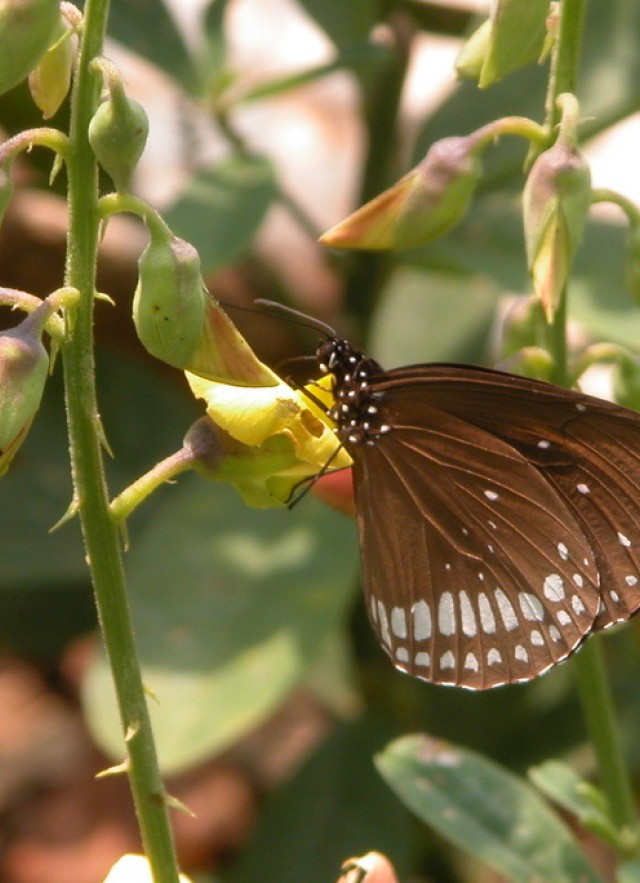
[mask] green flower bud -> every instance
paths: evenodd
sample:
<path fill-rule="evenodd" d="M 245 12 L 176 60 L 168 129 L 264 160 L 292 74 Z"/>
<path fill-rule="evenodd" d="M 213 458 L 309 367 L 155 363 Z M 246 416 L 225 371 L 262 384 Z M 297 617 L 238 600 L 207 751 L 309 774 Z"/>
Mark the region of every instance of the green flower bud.
<path fill-rule="evenodd" d="M 148 119 L 144 108 L 136 101 L 127 97 L 120 82 L 110 81 L 110 97 L 98 107 L 89 125 L 88 135 L 91 146 L 101 166 L 111 177 L 118 192 L 126 192 L 129 188 L 132 175 L 145 146 L 148 133 Z"/>
<path fill-rule="evenodd" d="M 187 367 L 202 335 L 206 295 L 201 274 L 200 258 L 196 249 L 190 244 L 160 227 L 151 230 L 151 240 L 138 261 L 139 279 L 133 302 L 133 318 L 138 336 L 144 346 L 153 356 L 178 368 Z"/>
<path fill-rule="evenodd" d="M 6 472 L 12 459 L 23 440 L 39 407 L 49 367 L 49 356 L 41 340 L 42 328 L 51 311 L 50 305 L 43 305 L 43 310 L 39 308 L 22 321 L 17 327 L 0 333 L 0 477 Z"/>
<path fill-rule="evenodd" d="M 4 93 L 25 79 L 54 39 L 55 30 L 59 20 L 59 0 L 0 0 L 0 94 Z"/>
<path fill-rule="evenodd" d="M 4 165 L 0 166 L 0 223 L 1 223 L 7 207 L 10 202 L 13 195 L 13 185 L 10 172 L 11 168 L 10 162 L 8 162 Z"/>
<path fill-rule="evenodd" d="M 552 318 L 559 302 L 574 256 L 582 238 L 591 201 L 591 179 L 589 166 L 577 150 L 565 143 L 559 142 L 538 157 L 531 170 L 524 189 L 523 200 L 526 251 L 535 291 L 543 306 L 548 320 Z"/>
<path fill-rule="evenodd" d="M 61 18 L 58 24 L 56 33 L 57 39 L 40 59 L 37 65 L 29 75 L 29 87 L 33 100 L 42 112 L 44 119 L 48 119 L 54 115 L 64 100 L 69 90 L 74 59 L 74 53 L 72 41 L 67 34 L 67 28 Z"/>
<path fill-rule="evenodd" d="M 539 58 L 543 51 L 547 34 L 547 18 L 549 14 L 549 0 L 496 0 L 492 5 L 490 17 L 490 34 L 487 44 L 486 51 L 479 77 L 479 87 L 484 88 L 499 80 L 509 73 Z"/>
<path fill-rule="evenodd" d="M 455 65 L 458 76 L 463 79 L 479 80 L 488 50 L 492 31 L 492 22 L 487 18 L 464 43 L 456 60 Z"/>
<path fill-rule="evenodd" d="M 640 224 L 634 223 L 629 226 L 627 233 L 625 248 L 625 283 L 628 291 L 636 303 L 640 305 Z"/>
<path fill-rule="evenodd" d="M 337 248 L 351 248 L 376 250 L 408 248 L 426 243 L 442 235 L 455 225 L 464 214 L 482 172 L 480 153 L 484 146 L 474 136 L 446 138 L 434 143 L 421 163 L 394 185 L 322 235 L 319 240 L 324 245 Z"/>

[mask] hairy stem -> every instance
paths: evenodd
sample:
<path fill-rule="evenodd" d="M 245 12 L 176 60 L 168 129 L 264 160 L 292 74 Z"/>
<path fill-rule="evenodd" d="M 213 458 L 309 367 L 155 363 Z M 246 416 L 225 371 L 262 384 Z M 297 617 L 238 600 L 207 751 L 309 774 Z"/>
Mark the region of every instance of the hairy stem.
<path fill-rule="evenodd" d="M 116 525 L 111 517 L 103 469 L 101 442 L 102 434 L 96 399 L 92 330 L 99 223 L 97 166 L 87 138 L 88 125 L 97 105 L 101 81 L 89 72 L 90 61 L 101 53 L 108 13 L 108 0 L 86 0 L 85 21 L 72 98 L 69 151 L 67 156 L 69 213 L 66 284 L 78 290 L 80 299 L 74 310 L 73 336 L 63 345 L 63 355 L 70 449 L 76 506 L 80 517 L 103 638 L 112 671 L 125 737 L 126 763 L 142 837 L 156 883 L 178 883 L 178 873 L 169 824 L 163 785 L 159 771 L 133 636 Z"/>

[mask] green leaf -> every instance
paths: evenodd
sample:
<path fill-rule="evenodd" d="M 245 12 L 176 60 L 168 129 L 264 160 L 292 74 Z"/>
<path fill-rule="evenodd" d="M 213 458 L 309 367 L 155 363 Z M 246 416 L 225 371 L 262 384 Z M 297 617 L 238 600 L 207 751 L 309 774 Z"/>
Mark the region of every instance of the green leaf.
<path fill-rule="evenodd" d="M 375 310 L 370 335 L 370 350 L 386 368 L 401 364 L 446 361 L 483 361 L 486 357 L 486 342 L 495 312 L 500 289 L 486 276 L 406 267 L 399 267 L 391 275 Z"/>
<path fill-rule="evenodd" d="M 175 22 L 163 0 L 112 0 L 109 25 L 109 35 L 132 51 L 146 58 L 175 79 L 190 93 L 197 93 L 199 89 L 199 82 L 190 53 Z"/>
<path fill-rule="evenodd" d="M 299 0 L 300 4 L 311 18 L 323 29 L 338 49 L 347 49 L 358 43 L 364 42 L 368 37 L 371 29 L 376 21 L 378 9 L 377 0 L 349 0 L 349 2 L 326 2 L 326 0 Z"/>
<path fill-rule="evenodd" d="M 582 817 L 585 813 L 593 811 L 593 804 L 580 793 L 581 779 L 573 769 L 566 764 L 555 760 L 550 760 L 529 769 L 527 774 L 533 784 L 551 800 L 578 818 Z"/>
<path fill-rule="evenodd" d="M 194 245 L 200 253 L 204 272 L 229 264 L 244 253 L 249 247 L 268 209 L 278 192 L 273 169 L 269 161 L 263 158 L 234 156 L 211 168 L 203 170 L 194 177 L 179 199 L 165 214 L 165 219 L 174 232 Z"/>
<path fill-rule="evenodd" d="M 255 883 L 262 880 L 281 883 L 325 883 L 337 880 L 341 864 L 348 858 L 375 849 L 389 856 L 401 874 L 406 874 L 412 831 L 407 812 L 382 784 L 373 767 L 371 756 L 390 736 L 388 726 L 371 715 L 354 724 L 341 726 L 303 766 L 292 780 L 283 786 L 266 804 L 255 836 L 231 873 L 231 883 Z"/>
<path fill-rule="evenodd" d="M 635 859 L 621 863 L 617 869 L 616 874 L 616 883 L 640 883 L 640 859 Z"/>
<path fill-rule="evenodd" d="M 534 790 L 512 774 L 474 752 L 420 735 L 411 735 L 392 742 L 376 759 L 377 768 L 393 790 L 420 818 L 453 843 L 506 876 L 512 883 L 531 883 L 538 881 L 601 883 L 601 879 L 590 866 L 566 827 Z"/>
<path fill-rule="evenodd" d="M 352 602 L 358 553 L 352 523 L 308 497 L 294 510 L 248 510 L 229 487 L 187 478 L 162 499 L 162 506 L 142 533 L 129 556 L 131 603 L 145 683 L 157 700 L 149 704 L 163 769 L 182 769 L 222 749 L 269 715 L 306 673 Z M 115 757 L 123 753 L 120 730 L 111 693 L 109 672 L 102 656 L 94 661 L 85 684 L 85 705 L 91 728 L 100 744 Z"/>

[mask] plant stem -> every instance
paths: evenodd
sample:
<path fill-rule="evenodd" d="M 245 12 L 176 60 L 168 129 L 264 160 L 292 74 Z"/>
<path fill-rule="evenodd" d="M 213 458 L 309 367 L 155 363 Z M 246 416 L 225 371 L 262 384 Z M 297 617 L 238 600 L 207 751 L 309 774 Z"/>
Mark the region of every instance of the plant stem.
<path fill-rule="evenodd" d="M 88 125 L 97 105 L 100 81 L 89 72 L 89 62 L 101 53 L 108 13 L 109 0 L 86 0 L 85 21 L 72 98 L 69 153 L 67 157 L 69 214 L 66 283 L 80 291 L 80 300 L 76 309 L 73 336 L 63 347 L 65 386 L 74 492 L 81 523 L 103 637 L 113 676 L 125 737 L 126 763 L 143 842 L 156 883 L 178 883 L 178 873 L 166 808 L 164 789 L 157 762 L 146 701 L 139 669 L 126 593 L 117 528 L 110 515 L 102 462 L 101 431 L 95 387 L 92 324 L 99 222 L 97 166 L 87 139 Z"/>
<path fill-rule="evenodd" d="M 618 826 L 634 828 L 638 819 L 633 801 L 631 784 L 619 738 L 612 694 L 605 667 L 600 635 L 594 635 L 577 655 L 574 663 L 584 715 L 591 742 L 596 756 L 601 783 L 608 802 L 612 821 Z M 550 130 L 558 124 L 562 112 L 557 100 L 562 93 L 576 93 L 577 79 L 586 0 L 563 0 L 557 41 L 552 62 L 547 100 L 547 120 Z M 555 362 L 555 374 L 553 378 L 558 384 L 567 385 L 569 380 L 566 349 L 566 289 L 551 325 L 546 328 L 546 344 Z"/>
<path fill-rule="evenodd" d="M 619 738 L 614 705 L 603 656 L 601 641 L 594 635 L 585 645 L 576 657 L 575 668 L 582 705 L 590 736 L 597 757 L 600 775 L 607 798 L 612 822 L 619 828 L 635 829 L 638 821 L 631 784 Z"/>

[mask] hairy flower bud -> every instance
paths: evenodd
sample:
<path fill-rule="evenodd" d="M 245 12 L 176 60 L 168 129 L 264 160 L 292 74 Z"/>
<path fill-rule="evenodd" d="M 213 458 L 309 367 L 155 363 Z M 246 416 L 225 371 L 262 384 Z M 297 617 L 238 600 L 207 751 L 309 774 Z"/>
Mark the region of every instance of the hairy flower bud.
<path fill-rule="evenodd" d="M 61 17 L 58 23 L 55 34 L 57 38 L 51 47 L 43 54 L 35 68 L 30 72 L 28 81 L 32 98 L 42 112 L 44 119 L 48 119 L 56 113 L 68 93 L 71 79 L 74 57 L 73 42 L 67 34 L 67 27 Z"/>
<path fill-rule="evenodd" d="M 0 476 L 4 474 L 24 438 L 39 407 L 49 367 L 49 356 L 41 340 L 42 328 L 51 309 L 47 305 L 43 312 L 36 311 L 28 316 L 16 327 L 0 333 Z"/>
<path fill-rule="evenodd" d="M 465 212 L 482 171 L 480 153 L 483 147 L 473 136 L 445 138 L 434 143 L 421 163 L 389 189 L 378 196 L 321 236 L 319 241 L 329 247 L 373 250 L 408 248 L 426 243 L 442 235 L 455 225 Z"/>
<path fill-rule="evenodd" d="M 0 0 L 0 95 L 24 80 L 53 41 L 56 27 L 59 21 L 59 0 Z"/>
<path fill-rule="evenodd" d="M 538 157 L 530 172 L 524 189 L 523 200 L 525 239 L 528 262 L 536 294 L 540 299 L 548 319 L 552 318 L 559 302 L 574 256 L 582 238 L 591 201 L 591 179 L 589 166 L 578 151 L 567 144 L 559 142 Z"/>
<path fill-rule="evenodd" d="M 133 302 L 133 318 L 138 336 L 147 351 L 157 358 L 175 367 L 183 369 L 187 367 L 202 335 L 206 295 L 201 274 L 200 258 L 196 249 L 186 241 L 174 236 L 171 232 L 156 225 L 151 231 L 151 239 L 138 261 L 139 279 Z"/>
<path fill-rule="evenodd" d="M 145 147 L 148 133 L 148 119 L 144 108 L 136 101 L 127 97 L 120 82 L 110 83 L 110 97 L 98 107 L 89 125 L 88 135 L 91 146 L 100 164 L 112 179 L 118 192 L 126 192 L 129 188 L 132 175 Z"/>

